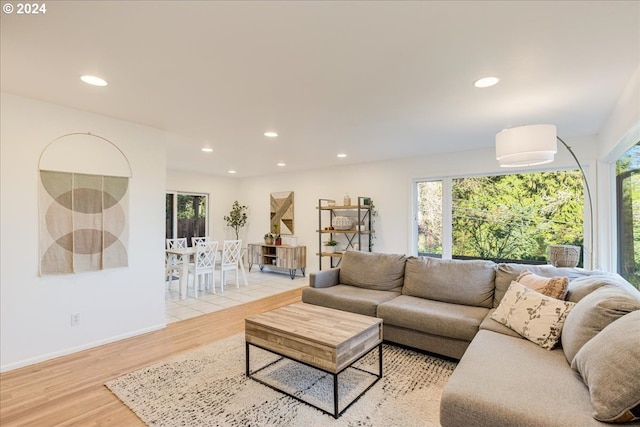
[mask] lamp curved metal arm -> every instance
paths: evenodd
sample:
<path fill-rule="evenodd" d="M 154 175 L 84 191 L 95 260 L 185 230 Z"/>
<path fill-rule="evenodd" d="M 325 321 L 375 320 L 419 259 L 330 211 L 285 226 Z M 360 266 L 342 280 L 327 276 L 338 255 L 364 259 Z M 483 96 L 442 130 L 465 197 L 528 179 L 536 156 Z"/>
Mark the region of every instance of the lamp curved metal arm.
<path fill-rule="evenodd" d="M 589 220 L 590 224 L 590 242 L 591 249 L 589 254 L 590 264 L 591 270 L 596 268 L 593 248 L 594 246 L 594 228 L 593 224 L 594 220 L 593 211 L 593 204 L 590 186 L 583 168 L 580 162 L 575 154 L 571 148 L 566 142 L 556 135 L 557 140 L 560 141 L 569 152 L 575 161 L 578 166 L 582 176 L 587 193 L 587 196 L 589 204 L 589 212 L 590 216 Z M 582 246 L 586 248 L 586 244 Z"/>

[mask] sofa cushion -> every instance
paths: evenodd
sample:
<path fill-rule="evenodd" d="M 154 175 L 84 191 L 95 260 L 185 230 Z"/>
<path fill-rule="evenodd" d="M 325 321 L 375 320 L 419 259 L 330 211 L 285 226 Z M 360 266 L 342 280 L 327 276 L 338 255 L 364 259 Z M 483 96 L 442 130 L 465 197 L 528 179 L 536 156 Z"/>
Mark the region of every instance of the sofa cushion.
<path fill-rule="evenodd" d="M 625 422 L 638 419 L 636 414 L 640 413 L 640 381 L 637 376 L 640 371 L 640 311 L 637 310 L 622 317 L 606 327 L 579 350 L 574 359 L 571 366 L 579 372 L 588 388 L 593 408 L 593 417 L 601 421 L 612 422 Z"/>
<path fill-rule="evenodd" d="M 343 255 L 340 266 L 339 281 L 343 284 L 355 286 L 362 288 L 384 291 L 393 290 L 399 290 L 403 283 L 406 259 L 405 255 L 375 253 L 356 251 L 346 251 Z"/>
<path fill-rule="evenodd" d="M 332 268 L 327 270 L 321 270 L 316 272 L 312 272 L 309 276 L 309 286 L 316 288 L 324 288 L 332 286 L 339 284 L 339 275 L 340 267 L 336 268 Z"/>
<path fill-rule="evenodd" d="M 606 286 L 598 289 L 581 299 L 575 306 L 566 318 L 561 337 L 562 346 L 567 359 L 570 364 L 576 354 L 584 344 L 595 336 L 603 329 L 614 321 L 630 312 L 640 309 L 640 298 L 617 287 Z"/>
<path fill-rule="evenodd" d="M 595 426 L 604 427 L 601 423 L 592 418 L 589 392 L 577 374 L 568 366 L 561 348 L 547 351 L 528 341 L 481 329 L 470 344 L 444 389 L 441 400 L 440 422 L 443 427 L 504 427 L 525 426 L 548 427 L 571 426 L 590 427 Z"/>
<path fill-rule="evenodd" d="M 485 308 L 459 305 L 436 301 L 406 295 L 402 295 L 378 306 L 377 317 L 382 318 L 385 324 L 389 324 L 430 334 L 471 341 L 477 332 L 480 324 L 489 310 Z"/>
<path fill-rule="evenodd" d="M 570 281 L 577 278 L 591 275 L 595 273 L 590 271 L 574 268 L 562 268 L 549 265 L 531 265 L 511 263 L 501 263 L 496 266 L 496 272 L 495 289 L 493 307 L 497 307 L 512 281 L 515 281 L 522 271 L 527 270 L 539 276 L 546 277 L 568 277 Z M 565 299 L 569 300 L 568 295 Z"/>
<path fill-rule="evenodd" d="M 639 294 L 637 289 L 636 289 L 623 278 L 619 275 L 614 273 L 594 272 L 593 275 L 586 277 L 581 277 L 574 280 L 570 281 L 566 298 L 567 301 L 578 302 L 592 292 L 602 287 L 615 287 L 637 295 Z"/>
<path fill-rule="evenodd" d="M 337 285 L 327 288 L 315 288 L 307 287 L 302 290 L 302 300 L 303 302 L 366 315 L 375 317 L 378 305 L 399 296 L 401 292 L 375 290 L 358 288 L 350 285 Z"/>
<path fill-rule="evenodd" d="M 569 281 L 568 277 L 555 277 L 549 278 L 540 276 L 527 270 L 523 270 L 516 279 L 516 281 L 538 292 L 556 299 L 564 299 L 566 295 Z"/>
<path fill-rule="evenodd" d="M 565 319 L 575 304 L 546 296 L 514 281 L 508 289 L 496 311 L 492 314 L 491 318 L 503 324 L 533 342 L 548 350 L 552 349 L 560 338 Z"/>
<path fill-rule="evenodd" d="M 490 261 L 446 260 L 427 257 L 411 258 L 406 261 L 404 284 L 402 294 L 412 296 L 450 303 L 489 308 L 492 308 L 495 276 L 495 264 Z"/>
<path fill-rule="evenodd" d="M 491 318 L 496 309 L 495 309 L 490 309 L 489 313 L 485 317 L 479 327 L 480 330 L 487 330 L 510 336 L 522 339 L 525 338 L 510 328 L 495 320 Z"/>

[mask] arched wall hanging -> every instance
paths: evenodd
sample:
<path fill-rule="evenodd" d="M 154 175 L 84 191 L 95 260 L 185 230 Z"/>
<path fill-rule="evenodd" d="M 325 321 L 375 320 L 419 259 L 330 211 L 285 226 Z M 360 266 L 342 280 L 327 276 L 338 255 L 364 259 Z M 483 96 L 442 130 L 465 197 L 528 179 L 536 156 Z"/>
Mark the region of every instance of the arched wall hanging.
<path fill-rule="evenodd" d="M 59 137 L 48 144 L 41 153 L 38 164 L 39 174 L 39 265 L 40 275 L 68 274 L 128 266 L 129 179 L 133 176 L 130 163 L 122 151 L 112 142 L 102 137 L 88 133 L 73 133 Z"/>

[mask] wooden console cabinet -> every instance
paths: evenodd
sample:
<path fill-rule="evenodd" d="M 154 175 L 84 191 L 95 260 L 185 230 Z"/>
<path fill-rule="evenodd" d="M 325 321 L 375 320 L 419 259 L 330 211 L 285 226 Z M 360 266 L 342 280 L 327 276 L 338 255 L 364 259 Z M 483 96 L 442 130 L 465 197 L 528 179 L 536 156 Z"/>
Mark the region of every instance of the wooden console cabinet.
<path fill-rule="evenodd" d="M 249 272 L 254 264 L 257 264 L 262 272 L 265 266 L 270 268 L 287 269 L 292 280 L 294 278 L 298 269 L 301 271 L 303 277 L 305 276 L 306 262 L 306 246 L 269 245 L 258 243 L 248 244 L 248 252 Z"/>

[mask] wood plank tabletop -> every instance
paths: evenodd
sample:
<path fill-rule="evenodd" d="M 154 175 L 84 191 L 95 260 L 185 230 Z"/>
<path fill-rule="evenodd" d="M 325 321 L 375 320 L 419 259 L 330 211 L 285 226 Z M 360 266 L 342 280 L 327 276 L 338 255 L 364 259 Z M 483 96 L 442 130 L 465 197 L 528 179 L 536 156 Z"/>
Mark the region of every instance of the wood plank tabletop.
<path fill-rule="evenodd" d="M 355 335 L 376 325 L 382 324 L 382 319 L 300 302 L 281 307 L 246 319 L 247 323 L 255 323 L 282 331 L 290 335 L 296 336 L 330 346 L 335 347 L 350 339 Z"/>

